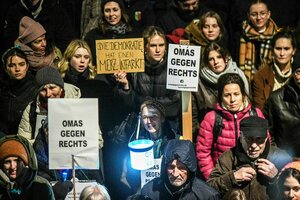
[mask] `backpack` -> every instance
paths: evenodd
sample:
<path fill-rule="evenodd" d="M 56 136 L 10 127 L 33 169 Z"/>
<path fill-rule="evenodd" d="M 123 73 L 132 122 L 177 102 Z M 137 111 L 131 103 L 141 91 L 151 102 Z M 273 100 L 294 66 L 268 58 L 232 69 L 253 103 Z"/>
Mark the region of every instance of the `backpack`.
<path fill-rule="evenodd" d="M 224 127 L 223 123 L 223 119 L 220 112 L 215 110 L 215 120 L 213 130 L 213 141 L 212 145 L 213 147 L 216 141 L 217 141 L 219 135 L 221 134 L 222 130 Z M 252 116 L 257 116 L 257 112 L 255 108 L 256 107 L 251 106 L 251 108 L 249 110 L 249 115 Z"/>

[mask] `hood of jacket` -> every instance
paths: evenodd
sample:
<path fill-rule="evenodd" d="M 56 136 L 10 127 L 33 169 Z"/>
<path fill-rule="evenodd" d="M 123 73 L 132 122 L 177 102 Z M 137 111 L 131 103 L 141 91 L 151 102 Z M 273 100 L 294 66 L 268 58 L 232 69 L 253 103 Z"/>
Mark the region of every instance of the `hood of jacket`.
<path fill-rule="evenodd" d="M 195 153 L 194 146 L 189 140 L 183 140 L 173 139 L 168 142 L 162 159 L 161 170 L 161 175 L 165 175 L 166 173 L 168 163 L 169 163 L 176 159 L 183 163 L 188 169 L 190 172 L 195 173 L 197 169 L 196 157 Z"/>
<path fill-rule="evenodd" d="M 23 190 L 30 187 L 34 180 L 37 174 L 38 166 L 36 155 L 32 146 L 27 139 L 21 136 L 17 135 L 7 135 L 9 136 L 2 137 L 0 140 L 0 147 L 5 141 L 12 140 L 16 140 L 23 144 L 28 154 L 28 168 L 23 168 L 26 169 L 22 171 L 27 174 L 22 174 L 22 177 L 25 177 L 19 180 L 21 181 L 16 180 L 17 184 L 15 182 L 11 182 L 7 175 L 4 173 L 2 169 L 0 169 L 0 187 L 5 188 L 9 191 L 13 191 L 11 190 L 16 189 L 22 188 L 22 190 Z"/>

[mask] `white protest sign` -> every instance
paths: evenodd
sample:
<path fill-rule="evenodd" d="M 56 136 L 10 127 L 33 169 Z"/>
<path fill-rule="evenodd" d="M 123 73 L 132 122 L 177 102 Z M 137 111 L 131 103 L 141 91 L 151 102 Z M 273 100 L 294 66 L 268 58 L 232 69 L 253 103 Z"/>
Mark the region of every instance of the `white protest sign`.
<path fill-rule="evenodd" d="M 147 183 L 151 181 L 153 179 L 157 177 L 160 177 L 161 163 L 162 159 L 160 158 L 158 159 L 154 159 L 154 166 L 146 170 L 141 170 L 141 188 Z"/>
<path fill-rule="evenodd" d="M 72 168 L 72 155 L 74 156 L 75 164 L 75 168 L 92 169 L 99 169 L 98 132 L 99 128 L 98 123 L 98 99 L 69 99 L 63 98 L 61 99 L 49 99 L 48 105 L 49 139 L 49 169 L 68 169 Z"/>
<path fill-rule="evenodd" d="M 79 199 L 80 195 L 80 194 L 85 187 L 92 185 L 96 185 L 97 183 L 94 181 L 86 181 L 82 180 L 84 181 L 76 181 L 75 184 L 76 190 L 75 188 L 76 194 L 76 199 Z M 65 199 L 66 200 L 74 200 L 74 190 L 71 190 L 67 195 Z"/>
<path fill-rule="evenodd" d="M 174 44 L 169 44 L 168 52 L 167 77 L 167 89 L 195 92 L 198 90 L 198 82 L 200 62 L 200 51 L 201 47 L 199 46 L 180 45 Z"/>

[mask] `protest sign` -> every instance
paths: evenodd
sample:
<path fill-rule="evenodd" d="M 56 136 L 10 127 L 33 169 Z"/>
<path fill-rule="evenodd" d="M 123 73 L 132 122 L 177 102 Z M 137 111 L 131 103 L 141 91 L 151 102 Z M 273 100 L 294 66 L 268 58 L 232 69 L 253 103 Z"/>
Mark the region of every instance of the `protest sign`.
<path fill-rule="evenodd" d="M 157 177 L 160 177 L 161 165 L 161 163 L 162 159 L 160 158 L 158 159 L 154 159 L 154 166 L 146 170 L 141 170 L 141 188 L 148 182 Z"/>
<path fill-rule="evenodd" d="M 169 44 L 168 53 L 168 64 L 167 69 L 168 67 L 167 76 L 167 89 L 195 92 L 198 90 L 198 82 L 200 62 L 200 52 L 201 46 L 191 46 L 185 45 Z"/>
<path fill-rule="evenodd" d="M 98 122 L 98 99 L 69 99 L 63 98 L 59 99 L 53 98 L 48 100 L 49 139 L 49 169 L 68 169 L 72 168 L 72 155 L 74 158 L 75 164 L 75 168 L 94 169 L 99 169 L 98 134 L 99 129 Z"/>
<path fill-rule="evenodd" d="M 98 74 L 110 74 L 115 72 L 119 70 L 123 70 L 127 72 L 144 72 L 144 45 L 143 38 L 129 38 L 127 39 L 118 39 L 100 40 L 96 40 L 96 49 L 97 71 Z"/>

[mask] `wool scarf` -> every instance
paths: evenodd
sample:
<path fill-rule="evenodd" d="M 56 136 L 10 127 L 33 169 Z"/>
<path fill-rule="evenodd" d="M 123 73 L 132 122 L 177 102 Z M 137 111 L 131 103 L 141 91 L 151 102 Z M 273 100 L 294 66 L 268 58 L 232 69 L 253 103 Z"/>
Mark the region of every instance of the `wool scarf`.
<path fill-rule="evenodd" d="M 255 73 L 258 69 L 258 65 L 260 62 L 260 65 L 264 63 L 266 64 L 272 61 L 272 52 L 270 43 L 274 35 L 280 30 L 272 19 L 269 19 L 268 25 L 265 31 L 261 33 L 257 32 L 254 28 L 249 21 L 244 21 L 242 26 L 243 30 L 242 36 L 240 40 L 240 55 L 239 64 L 241 69 L 245 74 L 249 82 L 251 82 Z M 260 44 L 259 56 L 259 60 L 256 60 L 256 54 L 255 49 L 256 50 L 255 46 L 256 42 Z"/>
<path fill-rule="evenodd" d="M 27 58 L 29 62 L 30 69 L 34 71 L 36 71 L 45 66 L 57 67 L 55 61 L 60 58 L 59 57 L 56 53 L 54 49 L 50 54 L 46 55 L 40 52 L 35 51 L 30 47 L 28 45 L 21 43 L 18 39 L 15 43 L 15 45 L 20 46 L 20 49 L 25 53 Z"/>

